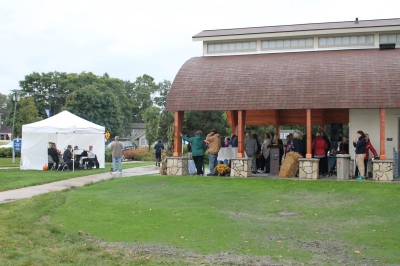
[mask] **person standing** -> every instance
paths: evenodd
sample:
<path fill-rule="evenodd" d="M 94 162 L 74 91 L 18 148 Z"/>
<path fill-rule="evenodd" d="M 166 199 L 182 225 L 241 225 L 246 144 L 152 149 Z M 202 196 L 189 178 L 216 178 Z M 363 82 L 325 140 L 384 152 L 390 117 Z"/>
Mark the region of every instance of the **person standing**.
<path fill-rule="evenodd" d="M 122 163 L 123 149 L 123 145 L 119 140 L 119 136 L 115 136 L 115 141 L 112 143 L 110 148 L 112 152 L 112 164 L 113 168 L 112 169 L 114 175 L 117 173 L 116 168 L 116 161 L 118 161 L 119 174 L 117 175 L 121 176 L 122 174 Z"/>
<path fill-rule="evenodd" d="M 322 137 L 320 132 L 316 132 L 316 137 L 312 143 L 312 148 L 314 151 L 314 158 L 318 158 L 319 160 L 319 174 L 323 174 L 323 176 L 325 176 L 327 172 L 327 163 L 326 152 L 325 152 L 328 146 L 327 142 Z"/>
<path fill-rule="evenodd" d="M 258 149 L 258 147 L 256 139 L 253 138 L 251 133 L 249 132 L 247 132 L 244 146 L 244 149 L 248 158 L 251 158 L 252 162 L 252 173 L 254 174 L 258 173 L 257 172 L 256 156 Z"/>
<path fill-rule="evenodd" d="M 161 139 L 159 139 L 157 143 L 156 143 L 154 147 L 155 151 L 156 162 L 156 166 L 160 166 L 161 159 L 161 155 L 162 151 L 163 150 L 165 149 Z"/>
<path fill-rule="evenodd" d="M 353 145 L 355 148 L 357 164 L 359 172 L 359 176 L 355 179 L 360 180 L 366 179 L 365 178 L 365 170 L 364 161 L 366 154 L 366 144 L 367 144 L 364 132 L 360 130 L 358 131 L 357 132 L 357 136 L 358 137 L 353 140 Z"/>
<path fill-rule="evenodd" d="M 271 143 L 271 137 L 270 133 L 265 133 L 265 138 L 261 148 L 262 152 L 262 156 L 264 156 L 265 160 L 265 168 L 264 173 L 269 173 L 270 171 L 270 148 L 268 147 Z"/>
<path fill-rule="evenodd" d="M 208 151 L 209 163 L 210 173 L 207 175 L 210 176 L 216 175 L 214 173 L 214 169 L 217 165 L 218 164 L 217 160 L 218 156 L 218 153 L 222 146 L 221 139 L 221 138 L 216 129 L 213 129 L 206 137 L 206 141 L 208 141 Z"/>
<path fill-rule="evenodd" d="M 207 147 L 202 136 L 202 132 L 199 130 L 196 132 L 194 137 L 189 137 L 185 136 L 180 133 L 180 134 L 184 141 L 188 141 L 191 145 L 192 149 L 192 154 L 193 160 L 195 164 L 197 172 L 197 175 L 204 175 L 203 168 L 204 156 L 205 150 L 206 152 Z"/>
<path fill-rule="evenodd" d="M 364 160 L 365 174 L 365 178 L 369 177 L 368 176 L 368 166 L 367 168 L 369 157 L 369 152 L 371 151 L 374 156 L 374 157 L 378 157 L 378 155 L 370 140 L 369 135 L 368 133 L 364 133 L 366 142 L 366 151 Z M 356 175 L 358 172 L 358 166 L 356 169 Z"/>
<path fill-rule="evenodd" d="M 293 151 L 298 153 L 304 157 L 305 157 L 305 151 L 304 144 L 302 140 L 302 136 L 300 132 L 295 132 L 293 135 L 293 140 L 292 138 L 293 146 Z"/>

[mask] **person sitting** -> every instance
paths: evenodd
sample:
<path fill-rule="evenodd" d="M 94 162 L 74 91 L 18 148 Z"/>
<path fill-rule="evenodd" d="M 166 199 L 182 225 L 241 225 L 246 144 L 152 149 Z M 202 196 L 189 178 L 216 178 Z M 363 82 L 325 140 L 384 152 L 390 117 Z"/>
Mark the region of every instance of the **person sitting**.
<path fill-rule="evenodd" d="M 64 151 L 63 155 L 63 159 L 64 161 L 68 166 L 70 170 L 75 169 L 76 169 L 76 163 L 73 159 L 72 146 L 70 145 L 68 145 L 66 150 Z"/>
<path fill-rule="evenodd" d="M 96 166 L 96 168 L 99 168 L 99 163 L 97 159 L 97 157 L 94 151 L 93 152 L 93 147 L 91 144 L 89 147 L 89 150 L 85 151 L 84 152 L 87 157 L 88 158 L 86 158 L 82 160 L 82 164 L 83 166 L 87 163 L 90 168 L 94 168 L 92 167 Z"/>
<path fill-rule="evenodd" d="M 59 157 L 58 157 L 61 152 L 57 150 L 56 145 L 54 142 L 51 146 L 52 147 L 48 149 L 48 156 L 49 154 L 54 162 L 55 163 L 49 163 L 48 165 L 49 169 L 52 169 L 54 164 L 55 164 L 55 169 L 59 168 L 58 167 L 59 161 Z"/>

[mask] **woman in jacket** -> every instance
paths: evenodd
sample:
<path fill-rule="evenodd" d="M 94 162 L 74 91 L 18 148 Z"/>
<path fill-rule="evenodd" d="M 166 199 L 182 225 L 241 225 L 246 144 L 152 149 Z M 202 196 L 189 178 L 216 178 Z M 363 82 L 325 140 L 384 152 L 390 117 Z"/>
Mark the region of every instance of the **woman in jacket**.
<path fill-rule="evenodd" d="M 323 176 L 325 176 L 327 172 L 327 163 L 326 152 L 324 152 L 328 149 L 328 145 L 319 132 L 316 133 L 316 137 L 314 140 L 312 144 L 312 148 L 314 151 L 314 158 L 316 158 L 320 159 L 319 164 L 319 174 L 323 174 Z"/>
<path fill-rule="evenodd" d="M 202 132 L 199 130 L 196 132 L 194 137 L 188 137 L 181 134 L 183 133 L 180 134 L 184 141 L 189 141 L 187 142 L 191 143 L 192 153 L 193 160 L 195 164 L 197 172 L 197 175 L 204 175 L 203 168 L 204 154 L 207 148 L 206 144 L 203 137 L 201 136 Z"/>
<path fill-rule="evenodd" d="M 356 154 L 357 164 L 359 171 L 359 176 L 355 179 L 360 180 L 365 179 L 365 168 L 364 161 L 366 154 L 366 146 L 367 142 L 363 131 L 359 130 L 358 132 L 357 130 L 357 138 L 355 138 L 353 142 L 353 146 L 357 149 L 355 150 Z"/>
<path fill-rule="evenodd" d="M 367 168 L 368 170 L 367 166 L 369 158 L 369 152 L 371 151 L 374 156 L 374 157 L 378 157 L 378 155 L 370 140 L 369 135 L 370 134 L 365 133 L 366 145 L 366 152 L 364 160 L 364 165 L 366 174 L 365 177 L 369 176 L 368 175 Z"/>
<path fill-rule="evenodd" d="M 302 138 L 302 136 L 300 132 L 296 132 L 293 134 L 293 138 L 292 140 L 294 148 L 293 151 L 298 153 L 304 157 L 305 157 L 305 153 L 304 144 Z"/>
<path fill-rule="evenodd" d="M 265 159 L 265 169 L 264 173 L 269 173 L 270 171 L 270 156 L 269 158 L 270 152 L 270 148 L 268 147 L 271 143 L 271 135 L 268 133 L 266 133 L 265 136 L 265 138 L 261 148 L 262 154 L 262 155 Z"/>

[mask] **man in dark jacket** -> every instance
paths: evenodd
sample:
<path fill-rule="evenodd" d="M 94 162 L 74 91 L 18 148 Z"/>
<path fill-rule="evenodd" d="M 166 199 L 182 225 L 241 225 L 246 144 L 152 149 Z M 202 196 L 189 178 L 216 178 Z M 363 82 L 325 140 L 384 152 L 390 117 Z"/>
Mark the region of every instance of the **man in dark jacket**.
<path fill-rule="evenodd" d="M 156 143 L 154 147 L 155 151 L 156 162 L 156 166 L 160 166 L 161 159 L 161 155 L 162 151 L 163 150 L 165 149 L 161 139 L 159 139 L 157 143 Z"/>

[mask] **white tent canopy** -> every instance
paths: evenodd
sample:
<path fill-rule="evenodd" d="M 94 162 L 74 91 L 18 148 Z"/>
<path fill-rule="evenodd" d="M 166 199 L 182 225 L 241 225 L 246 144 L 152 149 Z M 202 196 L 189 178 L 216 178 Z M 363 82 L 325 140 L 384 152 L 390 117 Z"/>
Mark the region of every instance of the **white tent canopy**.
<path fill-rule="evenodd" d="M 58 149 L 64 152 L 68 145 L 77 146 L 81 149 L 88 149 L 89 145 L 92 145 L 95 152 L 101 168 L 105 168 L 105 150 L 104 139 L 105 127 L 97 125 L 79 117 L 67 111 L 64 111 L 56 115 L 41 121 L 34 123 L 23 125 L 22 130 L 21 163 L 20 169 L 26 170 L 31 169 L 42 170 L 43 166 L 48 163 L 48 150 L 50 141 L 56 143 Z"/>

